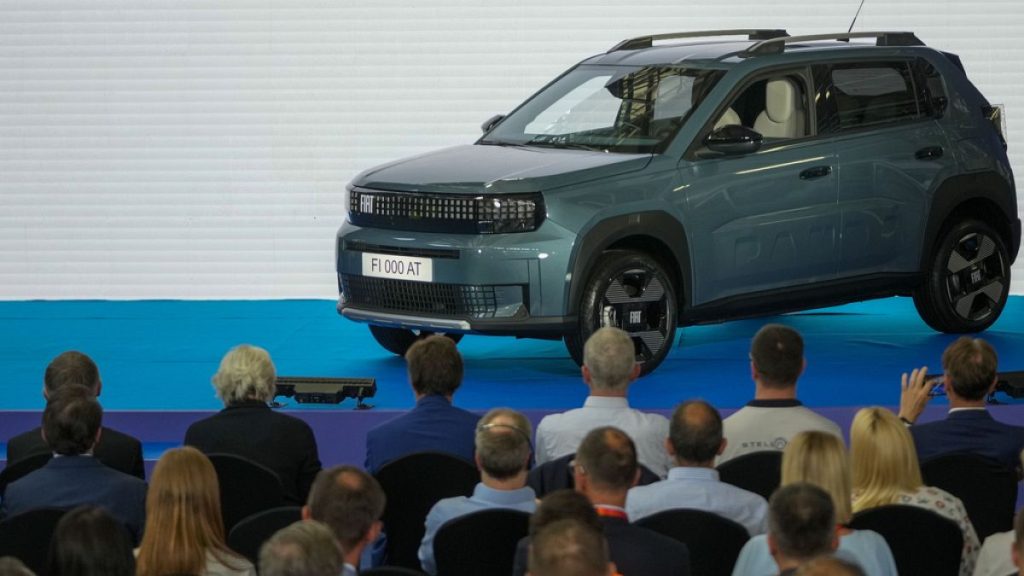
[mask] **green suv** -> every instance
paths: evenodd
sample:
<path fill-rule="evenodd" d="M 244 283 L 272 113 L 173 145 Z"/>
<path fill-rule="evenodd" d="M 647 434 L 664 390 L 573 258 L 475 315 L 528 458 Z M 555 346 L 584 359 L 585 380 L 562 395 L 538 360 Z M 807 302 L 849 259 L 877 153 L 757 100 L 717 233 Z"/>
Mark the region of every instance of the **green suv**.
<path fill-rule="evenodd" d="M 600 326 L 617 326 L 631 334 L 646 374 L 667 356 L 677 327 L 895 295 L 911 295 L 924 322 L 943 332 L 980 332 L 998 319 L 1006 301 L 1021 233 L 1014 182 L 1001 131 L 1001 116 L 968 79 L 957 56 L 927 47 L 911 32 L 873 32 L 792 36 L 781 30 L 720 30 L 647 36 L 628 40 L 573 67 L 508 114 L 485 122 L 480 140 L 367 169 L 347 187 L 347 219 L 337 233 L 338 311 L 347 318 L 368 324 L 379 344 L 400 355 L 423 332 L 490 334 L 564 340 L 573 360 L 582 361 L 582 343 Z"/>

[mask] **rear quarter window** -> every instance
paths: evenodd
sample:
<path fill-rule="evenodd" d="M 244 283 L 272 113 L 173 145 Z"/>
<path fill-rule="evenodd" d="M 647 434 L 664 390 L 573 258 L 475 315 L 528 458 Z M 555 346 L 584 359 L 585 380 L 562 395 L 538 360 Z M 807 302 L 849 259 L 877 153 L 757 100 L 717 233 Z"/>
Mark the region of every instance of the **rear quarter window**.
<path fill-rule="evenodd" d="M 921 118 L 923 114 L 916 93 L 913 75 L 908 62 L 893 62 L 847 63 L 815 67 L 814 72 L 817 94 L 818 133 L 823 134 L 840 132 Z"/>

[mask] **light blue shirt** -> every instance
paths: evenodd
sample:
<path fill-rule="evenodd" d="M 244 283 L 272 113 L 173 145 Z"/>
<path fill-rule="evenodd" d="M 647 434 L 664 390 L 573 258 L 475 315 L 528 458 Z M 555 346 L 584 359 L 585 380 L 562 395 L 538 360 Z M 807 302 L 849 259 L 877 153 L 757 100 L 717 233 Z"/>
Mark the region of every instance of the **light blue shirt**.
<path fill-rule="evenodd" d="M 836 556 L 858 564 L 864 571 L 867 576 L 898 576 L 897 570 L 891 551 L 883 537 L 874 531 L 866 530 L 857 530 L 840 537 L 839 547 L 836 552 Z M 748 541 L 742 550 L 733 569 L 732 576 L 775 576 L 778 572 L 778 568 L 769 551 L 766 535 L 758 535 Z"/>
<path fill-rule="evenodd" d="M 532 488 L 526 487 L 515 490 L 496 490 L 478 482 L 471 497 L 456 497 L 443 499 L 433 506 L 425 520 L 425 532 L 418 554 L 423 570 L 429 574 L 437 574 L 433 546 L 434 538 L 438 529 L 446 522 L 467 514 L 487 509 L 504 508 L 522 511 L 532 514 L 536 508 L 536 496 Z"/>
<path fill-rule="evenodd" d="M 753 535 L 764 533 L 768 505 L 764 497 L 720 481 L 718 472 L 712 468 L 694 467 L 675 467 L 669 470 L 668 479 L 648 485 L 635 487 L 629 490 L 626 505 L 627 513 L 632 522 L 669 509 L 687 508 L 707 511 L 740 523 Z"/>

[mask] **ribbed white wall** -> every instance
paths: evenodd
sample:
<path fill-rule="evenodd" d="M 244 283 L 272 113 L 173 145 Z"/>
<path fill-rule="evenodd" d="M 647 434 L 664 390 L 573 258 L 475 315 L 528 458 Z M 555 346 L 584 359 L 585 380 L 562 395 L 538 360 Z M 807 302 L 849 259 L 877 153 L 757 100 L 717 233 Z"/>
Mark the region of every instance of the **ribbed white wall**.
<path fill-rule="evenodd" d="M 0 299 L 59 298 L 249 298 L 334 297 L 333 234 L 342 216 L 342 187 L 356 173 L 381 161 L 475 139 L 481 120 L 506 111 L 568 66 L 629 36 L 686 29 L 781 26 L 795 33 L 845 30 L 860 0 L 601 1 L 597 0 L 330 0 L 4 0 L 0 5 Z M 973 80 L 992 101 L 1007 105 L 1011 155 L 1018 173 L 1024 173 L 1024 48 L 1018 36 L 1024 28 L 1024 2 L 1017 0 L 867 0 L 857 29 L 912 29 L 928 43 L 960 54 Z M 1024 292 L 1024 267 L 1017 265 L 1014 292 Z"/>

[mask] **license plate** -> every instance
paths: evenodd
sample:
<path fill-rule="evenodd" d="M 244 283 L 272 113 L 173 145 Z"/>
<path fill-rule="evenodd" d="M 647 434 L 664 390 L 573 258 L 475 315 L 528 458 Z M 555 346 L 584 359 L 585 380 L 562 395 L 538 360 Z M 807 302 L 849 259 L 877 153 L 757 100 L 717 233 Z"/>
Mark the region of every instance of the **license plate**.
<path fill-rule="evenodd" d="M 364 276 L 425 282 L 432 282 L 432 259 L 426 258 L 369 253 L 363 252 L 362 257 L 362 272 Z"/>

